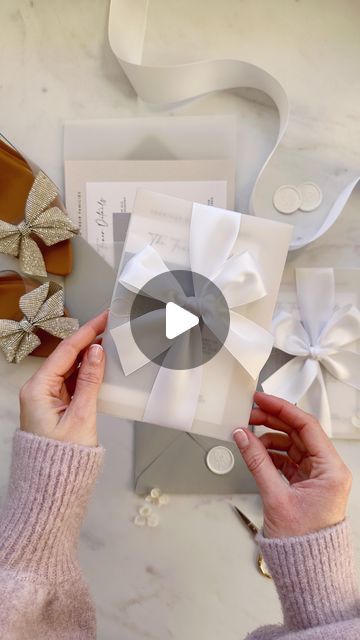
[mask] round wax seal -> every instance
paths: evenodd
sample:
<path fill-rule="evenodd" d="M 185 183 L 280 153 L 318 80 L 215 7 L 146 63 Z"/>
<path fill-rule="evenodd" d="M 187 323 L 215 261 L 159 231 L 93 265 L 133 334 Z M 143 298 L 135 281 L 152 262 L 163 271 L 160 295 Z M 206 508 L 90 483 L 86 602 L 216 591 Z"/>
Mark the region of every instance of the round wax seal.
<path fill-rule="evenodd" d="M 233 469 L 235 462 L 233 454 L 227 447 L 223 446 L 214 446 L 208 453 L 206 459 L 206 463 L 210 471 L 216 474 L 220 475 L 224 475 L 228 473 Z"/>
<path fill-rule="evenodd" d="M 273 202 L 274 206 L 280 213 L 287 214 L 291 214 L 295 212 L 300 206 L 302 202 L 300 191 L 296 187 L 292 185 L 281 185 L 275 192 L 273 198 Z"/>
<path fill-rule="evenodd" d="M 314 183 L 310 182 L 304 182 L 297 187 L 301 195 L 301 204 L 299 208 L 303 211 L 308 212 L 312 211 L 319 207 L 322 201 L 322 192 L 319 186 Z"/>

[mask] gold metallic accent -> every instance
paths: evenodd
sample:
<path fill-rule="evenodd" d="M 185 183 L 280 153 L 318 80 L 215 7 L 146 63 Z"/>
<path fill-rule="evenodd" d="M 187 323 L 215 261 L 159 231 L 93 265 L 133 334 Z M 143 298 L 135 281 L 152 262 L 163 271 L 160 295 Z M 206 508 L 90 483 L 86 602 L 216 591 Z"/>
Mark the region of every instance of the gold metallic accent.
<path fill-rule="evenodd" d="M 24 316 L 20 322 L 6 319 L 0 319 L 0 348 L 3 352 L 7 361 L 18 363 L 33 351 L 41 343 L 40 339 L 36 334 L 36 329 L 41 329 L 50 334 L 62 339 L 71 335 L 80 327 L 78 322 L 75 318 L 64 317 L 64 290 L 57 282 L 47 282 L 19 298 L 19 306 Z"/>
<path fill-rule="evenodd" d="M 37 175 L 28 196 L 25 208 L 25 216 L 23 221 L 16 225 L 0 220 L 0 252 L 8 254 L 19 258 L 22 271 L 31 275 L 46 276 L 47 274 L 44 260 L 38 245 L 30 235 L 36 235 L 48 246 L 71 238 L 78 233 L 78 229 L 66 214 L 58 207 L 49 205 L 54 201 L 58 194 L 55 186 L 52 182 L 41 170 Z"/>
<path fill-rule="evenodd" d="M 259 530 L 257 526 L 237 507 L 232 505 L 233 510 L 250 531 L 253 536 L 256 536 Z M 260 552 L 257 556 L 257 566 L 261 574 L 267 578 L 272 579 L 272 577 L 269 572 L 262 554 Z"/>

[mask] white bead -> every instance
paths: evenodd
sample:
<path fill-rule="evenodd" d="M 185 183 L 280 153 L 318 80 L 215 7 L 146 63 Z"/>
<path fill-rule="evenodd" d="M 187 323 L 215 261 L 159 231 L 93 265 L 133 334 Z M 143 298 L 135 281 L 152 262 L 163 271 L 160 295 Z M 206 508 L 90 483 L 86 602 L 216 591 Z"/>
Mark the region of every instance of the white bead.
<path fill-rule="evenodd" d="M 280 213 L 285 214 L 291 214 L 295 212 L 300 206 L 302 202 L 300 191 L 295 186 L 291 185 L 281 185 L 275 192 L 273 196 L 273 202 L 274 206 Z"/>
<path fill-rule="evenodd" d="M 310 182 L 304 182 L 297 187 L 300 193 L 301 197 L 301 203 L 300 207 L 299 207 L 301 211 L 309 212 L 314 210 L 320 206 L 323 197 L 322 192 L 319 186 L 314 183 Z"/>
<path fill-rule="evenodd" d="M 159 497 L 158 501 L 160 506 L 163 506 L 168 504 L 170 500 L 169 496 L 167 494 L 163 494 Z"/>
<path fill-rule="evenodd" d="M 151 497 L 156 499 L 160 497 L 161 493 L 160 489 L 158 488 L 153 488 L 150 493 L 150 495 Z"/>
<path fill-rule="evenodd" d="M 150 506 L 145 505 L 141 507 L 139 507 L 138 511 L 140 515 L 146 518 L 147 517 L 152 513 L 152 510 Z"/>
<path fill-rule="evenodd" d="M 150 527 L 157 527 L 159 523 L 159 519 L 157 515 L 155 514 L 151 514 L 147 519 L 147 525 Z"/>
<path fill-rule="evenodd" d="M 145 498 L 145 501 L 149 503 L 151 503 L 153 500 L 151 495 L 147 495 Z"/>
<path fill-rule="evenodd" d="M 145 526 L 146 522 L 147 522 L 145 518 L 140 515 L 136 515 L 133 521 L 136 526 L 141 527 Z"/>

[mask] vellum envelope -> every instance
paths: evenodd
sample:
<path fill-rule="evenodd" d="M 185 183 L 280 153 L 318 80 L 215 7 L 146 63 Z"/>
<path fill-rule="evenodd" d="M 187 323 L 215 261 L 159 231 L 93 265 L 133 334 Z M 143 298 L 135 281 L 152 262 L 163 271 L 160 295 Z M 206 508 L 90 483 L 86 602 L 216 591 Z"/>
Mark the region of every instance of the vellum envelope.
<path fill-rule="evenodd" d="M 238 424 L 247 424 L 260 368 L 265 362 L 271 350 L 271 322 L 292 231 L 289 225 L 202 205 L 145 190 L 138 190 L 112 300 L 108 325 L 103 342 L 107 356 L 106 372 L 99 400 L 99 410 L 124 418 L 156 424 L 225 440 L 231 440 L 232 429 Z M 223 347 L 206 363 L 193 369 L 175 372 L 148 360 L 136 349 L 129 320 L 130 304 L 126 314 L 121 310 L 125 287 L 134 294 L 142 287 L 136 283 L 143 278 L 145 261 L 148 257 L 168 270 L 191 270 L 201 274 L 213 265 L 216 273 L 214 283 L 225 283 L 223 292 L 229 304 L 231 321 L 228 335 Z M 237 282 L 227 282 L 229 272 L 233 272 L 237 272 Z M 240 274 L 237 266 L 244 263 L 251 267 Z M 213 279 L 208 270 L 204 275 Z"/>

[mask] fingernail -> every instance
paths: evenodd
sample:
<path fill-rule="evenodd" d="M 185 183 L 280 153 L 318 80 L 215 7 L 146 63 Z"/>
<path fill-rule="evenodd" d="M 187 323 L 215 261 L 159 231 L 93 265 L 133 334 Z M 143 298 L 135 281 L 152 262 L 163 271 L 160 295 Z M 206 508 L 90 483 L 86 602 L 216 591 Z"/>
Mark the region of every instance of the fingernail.
<path fill-rule="evenodd" d="M 91 365 L 97 365 L 101 363 L 103 359 L 104 353 L 103 347 L 101 345 L 97 344 L 93 344 L 89 347 L 88 354 L 88 358 Z"/>
<path fill-rule="evenodd" d="M 235 441 L 239 447 L 244 447 L 248 445 L 249 441 L 248 436 L 245 429 L 243 428 L 238 428 L 233 431 L 233 437 Z"/>

